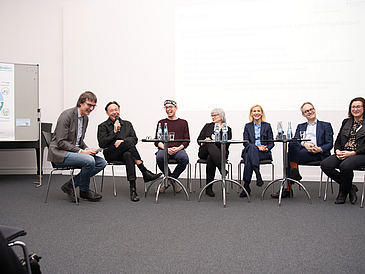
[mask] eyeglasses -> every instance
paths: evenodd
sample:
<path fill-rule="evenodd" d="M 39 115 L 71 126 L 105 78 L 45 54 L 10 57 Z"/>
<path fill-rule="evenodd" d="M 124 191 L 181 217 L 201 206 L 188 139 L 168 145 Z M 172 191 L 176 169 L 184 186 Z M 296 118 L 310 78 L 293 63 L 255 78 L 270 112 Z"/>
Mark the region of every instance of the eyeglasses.
<path fill-rule="evenodd" d="M 169 106 L 165 106 L 165 109 L 172 109 L 176 106 L 171 106 L 173 105 Z"/>
<path fill-rule="evenodd" d="M 310 112 L 314 111 L 314 108 L 313 107 L 303 112 L 304 114 L 308 114 Z"/>
<path fill-rule="evenodd" d="M 212 119 L 214 117 L 219 116 L 219 114 L 211 114 Z"/>
<path fill-rule="evenodd" d="M 351 109 L 355 110 L 355 109 L 359 110 L 364 107 L 362 106 L 358 106 L 360 105 L 356 106 L 352 106 Z"/>
<path fill-rule="evenodd" d="M 94 108 L 98 105 L 94 104 L 86 103 L 88 107 L 93 108 Z"/>

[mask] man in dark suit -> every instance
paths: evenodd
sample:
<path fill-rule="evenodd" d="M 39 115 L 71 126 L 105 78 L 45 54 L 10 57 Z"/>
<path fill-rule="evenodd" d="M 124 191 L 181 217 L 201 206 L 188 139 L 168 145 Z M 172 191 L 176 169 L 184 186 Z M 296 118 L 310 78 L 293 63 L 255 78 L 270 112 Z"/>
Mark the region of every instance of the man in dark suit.
<path fill-rule="evenodd" d="M 298 164 L 307 163 L 313 161 L 321 161 L 328 157 L 333 146 L 333 130 L 331 124 L 328 122 L 319 121 L 316 117 L 316 111 L 312 103 L 306 101 L 301 107 L 302 116 L 306 118 L 307 122 L 298 125 L 295 133 L 294 138 L 300 138 L 300 132 L 305 132 L 305 139 L 311 139 L 311 141 L 299 142 L 290 142 L 288 155 L 290 164 L 289 168 L 290 177 L 295 180 L 300 181 L 302 178 L 298 169 Z M 290 197 L 291 188 L 284 190 L 282 196 L 283 198 Z M 275 198 L 279 198 L 279 192 L 270 195 Z"/>
<path fill-rule="evenodd" d="M 79 174 L 74 177 L 75 187 L 79 187 L 80 191 L 80 197 L 92 201 L 98 201 L 103 197 L 99 194 L 89 189 L 90 178 L 105 168 L 106 162 L 103 158 L 96 156 L 98 150 L 94 148 L 88 148 L 84 141 L 85 134 L 88 123 L 88 115 L 96 108 L 97 96 L 88 90 L 80 95 L 76 107 L 64 110 L 59 116 L 50 146 L 48 154 L 48 160 L 59 166 L 67 165 L 68 166 L 80 166 L 81 170 Z M 71 201 L 75 202 L 75 197 L 73 187 L 70 180 L 61 187 L 62 191 L 66 193 L 68 197 Z"/>

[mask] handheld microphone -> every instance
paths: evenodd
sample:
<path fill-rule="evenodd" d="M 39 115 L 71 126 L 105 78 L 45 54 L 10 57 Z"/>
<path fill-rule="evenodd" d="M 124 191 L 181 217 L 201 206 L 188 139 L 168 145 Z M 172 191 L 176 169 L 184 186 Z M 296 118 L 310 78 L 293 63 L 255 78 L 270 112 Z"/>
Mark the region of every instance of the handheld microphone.
<path fill-rule="evenodd" d="M 115 121 L 119 121 L 119 116 L 117 116 L 119 115 L 115 116 Z M 118 132 L 120 132 L 120 126 L 118 126 L 117 129 Z"/>

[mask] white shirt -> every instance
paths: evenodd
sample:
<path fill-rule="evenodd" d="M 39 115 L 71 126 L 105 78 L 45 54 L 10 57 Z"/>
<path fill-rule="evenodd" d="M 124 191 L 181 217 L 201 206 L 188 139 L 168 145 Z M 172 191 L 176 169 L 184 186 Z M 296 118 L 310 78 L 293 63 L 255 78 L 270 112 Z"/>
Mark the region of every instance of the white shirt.
<path fill-rule="evenodd" d="M 311 139 L 311 142 L 316 145 L 317 145 L 316 140 L 316 132 L 317 122 L 317 118 L 313 124 L 311 124 L 307 122 L 306 137 L 306 139 Z"/>

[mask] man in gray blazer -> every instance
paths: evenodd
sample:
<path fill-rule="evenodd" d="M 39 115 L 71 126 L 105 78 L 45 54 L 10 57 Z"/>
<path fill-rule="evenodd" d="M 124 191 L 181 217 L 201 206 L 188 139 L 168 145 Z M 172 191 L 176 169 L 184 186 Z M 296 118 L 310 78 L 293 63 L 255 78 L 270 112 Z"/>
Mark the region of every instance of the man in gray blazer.
<path fill-rule="evenodd" d="M 76 107 L 64 110 L 60 115 L 57 122 L 48 153 L 48 160 L 59 166 L 67 165 L 76 166 L 80 166 L 81 170 L 79 174 L 74 177 L 75 187 L 79 187 L 80 191 L 80 197 L 92 201 L 99 201 L 103 197 L 99 194 L 89 189 L 90 178 L 105 168 L 106 162 L 103 158 L 96 156 L 98 150 L 94 148 L 88 148 L 84 141 L 85 134 L 88 123 L 88 115 L 96 108 L 97 96 L 88 90 L 80 95 Z M 70 180 L 61 187 L 62 191 L 66 193 L 71 201 L 75 203 L 75 197 L 73 187 Z"/>

